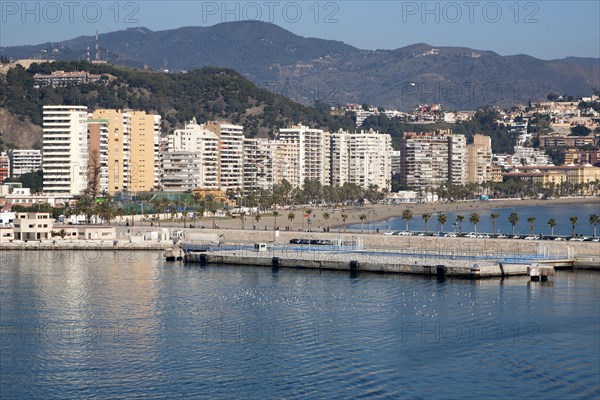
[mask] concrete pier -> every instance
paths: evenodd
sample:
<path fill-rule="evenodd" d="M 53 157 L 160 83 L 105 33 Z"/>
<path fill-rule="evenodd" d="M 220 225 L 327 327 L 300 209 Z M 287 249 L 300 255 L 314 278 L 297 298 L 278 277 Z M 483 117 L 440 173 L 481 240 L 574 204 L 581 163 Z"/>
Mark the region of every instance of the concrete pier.
<path fill-rule="evenodd" d="M 284 268 L 299 268 L 333 270 L 353 272 L 363 271 L 368 272 L 410 274 L 416 275 L 435 276 L 441 279 L 448 277 L 453 278 L 476 279 L 527 275 L 530 265 L 521 263 L 500 263 L 489 261 L 477 261 L 441 259 L 433 259 L 426 261 L 417 257 L 396 257 L 383 255 L 361 254 L 307 252 L 289 253 L 278 251 L 263 253 L 247 251 L 219 251 L 217 252 L 190 252 L 185 255 L 185 261 L 191 263 L 199 263 L 202 267 L 210 264 L 225 265 L 236 265 L 270 267 L 275 269 Z"/>

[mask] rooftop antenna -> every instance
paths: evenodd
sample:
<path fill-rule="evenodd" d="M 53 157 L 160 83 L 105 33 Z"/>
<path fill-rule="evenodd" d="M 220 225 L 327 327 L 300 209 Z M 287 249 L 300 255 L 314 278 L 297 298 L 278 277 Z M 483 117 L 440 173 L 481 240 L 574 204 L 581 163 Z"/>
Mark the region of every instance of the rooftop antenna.
<path fill-rule="evenodd" d="M 97 29 L 96 32 L 96 61 L 100 61 L 100 57 L 99 42 L 99 37 Z"/>

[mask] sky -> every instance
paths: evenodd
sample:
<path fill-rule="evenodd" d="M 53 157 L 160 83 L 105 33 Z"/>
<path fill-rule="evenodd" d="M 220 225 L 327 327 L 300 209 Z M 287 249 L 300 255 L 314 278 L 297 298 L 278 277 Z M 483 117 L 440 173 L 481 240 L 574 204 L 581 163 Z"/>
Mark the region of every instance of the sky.
<path fill-rule="evenodd" d="M 544 59 L 556 59 L 568 56 L 589 57 L 600 57 L 600 1 L 558 1 L 552 0 L 530 1 L 513 0 L 503 1 L 319 1 L 315 0 L 279 1 L 160 1 L 156 0 L 134 1 L 74 1 L 68 0 L 46 1 L 12 1 L 0 0 L 0 46 L 35 44 L 65 40 L 84 35 L 94 35 L 97 30 L 101 33 L 142 26 L 156 31 L 188 26 L 208 26 L 227 21 L 258 20 L 274 23 L 298 35 L 341 41 L 362 49 L 394 49 L 417 43 L 425 43 L 435 46 L 459 46 L 494 51 L 502 55 L 527 54 Z"/>

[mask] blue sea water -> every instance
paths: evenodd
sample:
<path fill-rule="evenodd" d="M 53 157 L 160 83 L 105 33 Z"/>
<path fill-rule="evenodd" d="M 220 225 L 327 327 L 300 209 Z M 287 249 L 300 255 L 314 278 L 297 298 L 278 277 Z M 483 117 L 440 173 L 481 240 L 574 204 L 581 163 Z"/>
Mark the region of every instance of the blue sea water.
<path fill-rule="evenodd" d="M 0 267 L 0 399 L 42 398 L 51 399 L 131 398 L 136 399 L 169 399 L 181 397 L 274 399 L 278 398 L 473 399 L 496 398 L 590 399 L 600 395 L 600 273 L 560 271 L 549 284 L 530 283 L 526 278 L 474 281 L 450 280 L 442 282 L 428 278 L 361 273 L 355 276 L 340 272 L 223 266 L 205 267 L 164 262 L 160 253 L 66 252 L 18 252 L 2 252 Z"/>
<path fill-rule="evenodd" d="M 492 213 L 500 214 L 496 221 L 496 230 L 501 233 L 510 234 L 512 230 L 512 225 L 507 219 L 512 212 L 516 212 L 519 216 L 519 220 L 515 227 L 515 234 L 530 234 L 530 226 L 526 219 L 532 217 L 537 218 L 534 222 L 534 234 L 551 235 L 551 230 L 547 222 L 552 218 L 556 220 L 557 224 L 554 229 L 554 235 L 571 235 L 571 226 L 570 217 L 576 216 L 578 220 L 574 230 L 576 234 L 592 236 L 593 232 L 592 226 L 588 223 L 590 215 L 595 214 L 600 215 L 600 198 L 597 204 L 546 205 L 542 200 L 539 205 L 488 209 L 479 209 L 489 205 L 489 203 L 479 202 L 473 202 L 472 208 L 458 212 L 444 211 L 447 216 L 447 222 L 444 227 L 445 232 L 459 231 L 459 227 L 456 219 L 457 215 L 463 215 L 462 232 L 472 232 L 476 229 L 469 221 L 470 215 L 476 212 L 480 217 L 480 221 L 477 227 L 477 232 L 493 233 L 493 225 L 490 217 Z M 399 217 L 395 217 L 388 220 L 371 223 L 367 221 L 363 226 L 364 231 L 380 229 L 380 231 L 390 230 L 397 231 L 406 229 L 406 221 Z M 420 231 L 425 230 L 424 222 L 420 215 L 414 215 L 408 226 L 409 230 Z M 439 231 L 441 227 L 438 222 L 438 212 L 433 212 L 428 224 L 428 231 Z M 349 225 L 349 229 L 361 229 L 361 223 L 356 223 Z M 397 212 L 401 213 L 404 208 L 399 207 Z M 600 225 L 597 229 L 597 233 L 600 234 Z"/>

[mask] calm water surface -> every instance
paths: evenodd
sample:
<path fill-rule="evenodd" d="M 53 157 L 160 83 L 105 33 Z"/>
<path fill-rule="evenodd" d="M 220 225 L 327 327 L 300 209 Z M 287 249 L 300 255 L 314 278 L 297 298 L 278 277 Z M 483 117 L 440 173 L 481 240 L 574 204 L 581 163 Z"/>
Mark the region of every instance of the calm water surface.
<path fill-rule="evenodd" d="M 415 398 L 420 399 L 453 398 L 598 398 L 600 394 L 600 274 L 560 272 L 551 284 L 541 286 L 523 278 L 483 281 L 450 281 L 391 275 L 361 274 L 354 276 L 337 272 L 213 266 L 205 268 L 164 262 L 158 253 L 125 254 L 68 252 L 38 253 L 4 252 L 0 264 L 0 324 L 1 330 L 0 399 L 38 398 L 59 399 L 118 398 L 163 399 L 185 396 L 217 398 Z"/>

